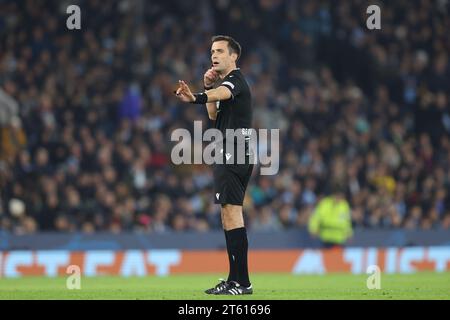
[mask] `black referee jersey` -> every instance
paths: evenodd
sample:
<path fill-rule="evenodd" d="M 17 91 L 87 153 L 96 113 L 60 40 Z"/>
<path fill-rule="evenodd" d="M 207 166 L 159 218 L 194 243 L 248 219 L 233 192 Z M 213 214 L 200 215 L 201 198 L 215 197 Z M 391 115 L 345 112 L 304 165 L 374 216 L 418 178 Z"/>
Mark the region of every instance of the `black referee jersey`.
<path fill-rule="evenodd" d="M 215 128 L 221 131 L 224 137 L 226 137 L 226 129 L 232 129 L 251 128 L 252 117 L 251 94 L 250 89 L 244 77 L 239 68 L 237 68 L 229 73 L 222 81 L 219 86 L 225 86 L 232 92 L 232 98 L 222 101 L 216 101 L 217 113 Z"/>

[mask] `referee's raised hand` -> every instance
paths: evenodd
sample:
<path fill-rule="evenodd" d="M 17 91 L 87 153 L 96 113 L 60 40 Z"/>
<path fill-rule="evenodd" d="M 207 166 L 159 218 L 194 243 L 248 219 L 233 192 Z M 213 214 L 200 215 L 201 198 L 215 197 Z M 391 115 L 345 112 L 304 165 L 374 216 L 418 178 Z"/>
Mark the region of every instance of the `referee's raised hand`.
<path fill-rule="evenodd" d="M 182 80 L 179 80 L 179 86 L 177 90 L 175 92 L 176 95 L 181 101 L 186 102 L 191 102 L 195 101 L 195 98 L 187 84 Z"/>
<path fill-rule="evenodd" d="M 205 89 L 208 88 L 212 88 L 214 84 L 219 78 L 219 74 L 212 68 L 211 68 L 207 70 L 204 75 L 204 85 Z"/>

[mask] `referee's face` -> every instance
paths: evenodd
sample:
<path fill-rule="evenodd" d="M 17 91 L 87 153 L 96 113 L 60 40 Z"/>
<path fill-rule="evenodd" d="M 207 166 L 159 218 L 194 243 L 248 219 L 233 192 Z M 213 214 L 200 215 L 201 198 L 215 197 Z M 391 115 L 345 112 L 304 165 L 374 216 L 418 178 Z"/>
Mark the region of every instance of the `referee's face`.
<path fill-rule="evenodd" d="M 228 47 L 228 41 L 217 41 L 212 43 L 211 52 L 211 57 L 213 68 L 217 73 L 222 73 L 227 71 L 234 66 L 236 60 L 234 56 L 237 55 L 231 53 Z"/>

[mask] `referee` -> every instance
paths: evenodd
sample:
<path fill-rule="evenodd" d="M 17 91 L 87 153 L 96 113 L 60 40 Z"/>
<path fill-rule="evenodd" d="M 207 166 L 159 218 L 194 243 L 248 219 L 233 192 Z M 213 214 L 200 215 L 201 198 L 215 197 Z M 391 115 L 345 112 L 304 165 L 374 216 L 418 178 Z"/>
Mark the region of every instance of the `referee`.
<path fill-rule="evenodd" d="M 219 150 L 223 155 L 223 164 L 214 164 L 214 202 L 221 205 L 221 217 L 224 230 L 229 261 L 229 275 L 227 280 L 221 279 L 219 284 L 212 288 L 204 291 L 208 294 L 218 294 L 233 295 L 252 294 L 253 290 L 249 279 L 247 258 L 248 244 L 246 229 L 244 223 L 242 207 L 246 189 L 253 169 L 253 164 L 250 158 L 249 145 L 249 135 L 251 131 L 251 124 L 252 114 L 250 89 L 240 69 L 235 66 L 241 54 L 241 45 L 231 37 L 219 35 L 212 38 L 211 53 L 212 67 L 204 74 L 204 92 L 193 94 L 187 84 L 183 81 L 179 80 L 179 86 L 175 93 L 181 101 L 197 104 L 206 104 L 209 118 L 215 121 L 215 128 L 221 131 L 224 138 L 223 145 L 228 148 Z M 236 161 L 239 148 L 245 148 L 244 161 Z M 229 134 L 231 128 L 234 133 L 231 138 Z M 232 156 L 233 161 L 229 161 Z M 236 143 L 236 134 L 238 135 Z"/>

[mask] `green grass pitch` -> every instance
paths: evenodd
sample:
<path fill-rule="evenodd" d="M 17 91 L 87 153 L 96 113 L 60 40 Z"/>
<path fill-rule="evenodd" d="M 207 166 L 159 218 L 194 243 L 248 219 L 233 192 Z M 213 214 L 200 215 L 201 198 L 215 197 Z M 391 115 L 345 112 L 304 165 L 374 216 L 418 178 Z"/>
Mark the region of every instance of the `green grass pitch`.
<path fill-rule="evenodd" d="M 0 278 L 0 299 L 97 299 L 162 299 L 177 300 L 230 299 L 234 300 L 255 299 L 270 300 L 274 299 L 301 300 L 334 299 L 407 299 L 445 299 L 450 300 L 450 273 L 426 273 L 409 274 L 381 274 L 381 289 L 367 289 L 366 284 L 368 275 L 332 274 L 322 275 L 257 274 L 252 275 L 252 282 L 254 289 L 254 294 L 250 296 L 213 296 L 204 294 L 203 290 L 215 284 L 221 275 L 212 274 L 198 275 L 173 275 L 165 277 L 148 276 L 123 278 L 119 277 L 81 277 L 81 290 L 67 290 L 66 285 L 66 278 L 29 277 L 12 279 Z"/>

